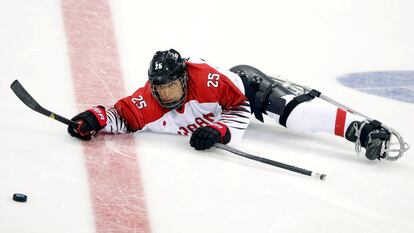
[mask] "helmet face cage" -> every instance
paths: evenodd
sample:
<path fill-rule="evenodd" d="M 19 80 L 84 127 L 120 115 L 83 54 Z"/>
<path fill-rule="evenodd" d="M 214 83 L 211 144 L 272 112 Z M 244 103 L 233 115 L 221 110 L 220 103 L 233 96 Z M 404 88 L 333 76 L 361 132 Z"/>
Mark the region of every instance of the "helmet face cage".
<path fill-rule="evenodd" d="M 151 93 L 163 108 L 174 109 L 181 107 L 186 97 L 187 91 L 187 80 L 188 80 L 185 63 L 185 59 L 182 59 L 179 53 L 173 49 L 168 50 L 156 52 L 150 63 L 150 66 L 148 72 L 149 81 L 151 85 Z M 162 86 L 178 80 L 181 84 L 182 90 L 182 95 L 179 99 L 175 99 L 170 101 L 163 101 L 156 87 Z"/>
<path fill-rule="evenodd" d="M 159 93 L 157 90 L 157 86 L 159 86 L 160 85 L 151 84 L 151 92 L 152 94 L 161 106 L 168 109 L 176 109 L 181 107 L 185 100 L 187 93 L 187 82 L 188 78 L 186 72 L 184 72 L 182 76 L 177 79 L 173 80 L 179 80 L 181 85 L 182 91 L 182 96 L 178 99 L 173 100 L 169 101 L 165 101 L 161 98 Z M 164 84 L 160 84 L 163 85 L 167 85 L 168 83 Z"/>

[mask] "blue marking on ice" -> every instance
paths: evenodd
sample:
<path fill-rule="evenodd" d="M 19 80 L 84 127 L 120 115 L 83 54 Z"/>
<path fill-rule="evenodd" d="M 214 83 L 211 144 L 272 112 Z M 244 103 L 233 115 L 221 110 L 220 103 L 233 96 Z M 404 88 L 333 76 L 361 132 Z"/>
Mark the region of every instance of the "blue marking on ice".
<path fill-rule="evenodd" d="M 382 72 L 364 72 L 347 74 L 340 77 L 338 79 L 339 82 L 344 85 L 360 91 L 393 99 L 401 101 L 410 103 L 414 103 L 414 71 L 384 71 Z"/>

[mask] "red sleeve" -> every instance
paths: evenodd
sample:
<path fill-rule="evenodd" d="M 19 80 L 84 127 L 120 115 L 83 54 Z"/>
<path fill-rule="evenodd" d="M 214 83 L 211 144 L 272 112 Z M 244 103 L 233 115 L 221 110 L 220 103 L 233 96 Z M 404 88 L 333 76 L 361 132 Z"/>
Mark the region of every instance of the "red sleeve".
<path fill-rule="evenodd" d="M 144 123 L 143 116 L 141 112 L 136 110 L 137 107 L 133 104 L 132 100 L 132 96 L 128 96 L 121 99 L 116 103 L 114 107 L 115 107 L 118 113 L 125 122 L 129 132 L 134 132 L 143 128 Z M 140 91 L 138 89 L 138 91 L 136 93 Z"/>
<path fill-rule="evenodd" d="M 150 86 L 148 81 L 145 86 L 137 90 L 133 95 L 125 97 L 119 100 L 114 106 L 121 117 L 125 122 L 127 126 L 128 131 L 133 132 L 140 130 L 149 122 L 151 122 L 157 119 L 164 114 L 165 110 L 161 109 L 159 105 L 156 101 L 151 94 L 150 90 Z"/>

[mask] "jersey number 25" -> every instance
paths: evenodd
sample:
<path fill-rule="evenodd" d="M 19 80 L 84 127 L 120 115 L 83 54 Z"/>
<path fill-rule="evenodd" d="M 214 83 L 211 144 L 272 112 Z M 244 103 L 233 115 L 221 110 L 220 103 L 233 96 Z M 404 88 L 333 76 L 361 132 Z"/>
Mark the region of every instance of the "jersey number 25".
<path fill-rule="evenodd" d="M 213 87 L 217 88 L 218 86 L 219 74 L 217 74 L 209 73 L 208 77 L 207 86 L 209 87 Z"/>
<path fill-rule="evenodd" d="M 139 109 L 146 107 L 147 107 L 147 105 L 145 101 L 142 96 L 143 95 L 139 95 L 138 98 L 133 98 L 131 99 L 132 101 L 138 108 Z"/>

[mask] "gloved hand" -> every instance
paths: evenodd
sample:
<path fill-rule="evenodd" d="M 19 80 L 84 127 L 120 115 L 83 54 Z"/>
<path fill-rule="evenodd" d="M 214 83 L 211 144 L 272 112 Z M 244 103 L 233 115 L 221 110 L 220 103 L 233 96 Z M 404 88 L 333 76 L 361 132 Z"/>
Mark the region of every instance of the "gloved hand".
<path fill-rule="evenodd" d="M 96 134 L 101 129 L 106 126 L 107 121 L 107 117 L 105 109 L 103 106 L 98 106 L 91 109 L 85 111 L 77 115 L 71 119 L 77 123 L 77 128 L 74 128 L 68 125 L 68 132 L 71 136 L 79 138 L 83 140 L 90 140 L 92 136 Z"/>
<path fill-rule="evenodd" d="M 191 146 L 195 148 L 197 150 L 203 150 L 211 148 L 215 143 L 219 142 L 225 144 L 229 143 L 231 139 L 231 135 L 229 130 L 226 125 L 225 125 L 221 123 L 213 123 L 207 126 L 197 128 L 195 132 L 192 135 L 190 141 Z"/>

